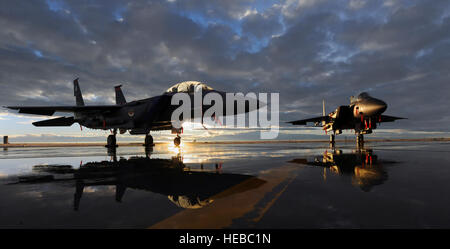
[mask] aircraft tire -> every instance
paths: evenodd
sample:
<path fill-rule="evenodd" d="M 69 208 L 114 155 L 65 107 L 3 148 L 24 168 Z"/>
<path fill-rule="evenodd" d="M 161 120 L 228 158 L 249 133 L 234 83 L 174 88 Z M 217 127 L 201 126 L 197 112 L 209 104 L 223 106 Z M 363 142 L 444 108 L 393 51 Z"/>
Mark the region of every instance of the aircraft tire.
<path fill-rule="evenodd" d="M 150 135 L 146 135 L 145 140 L 145 142 L 144 146 L 149 147 L 149 146 L 153 146 L 154 145 L 153 141 L 153 137 Z"/>
<path fill-rule="evenodd" d="M 181 137 L 177 136 L 174 140 L 174 144 L 175 146 L 179 146 L 181 142 Z"/>
<path fill-rule="evenodd" d="M 106 147 L 113 148 L 117 147 L 116 140 L 116 139 L 115 135 L 109 135 L 107 139 L 107 143 Z"/>
<path fill-rule="evenodd" d="M 362 146 L 364 143 L 364 138 L 362 134 L 358 134 L 357 137 L 357 144 L 358 146 Z"/>

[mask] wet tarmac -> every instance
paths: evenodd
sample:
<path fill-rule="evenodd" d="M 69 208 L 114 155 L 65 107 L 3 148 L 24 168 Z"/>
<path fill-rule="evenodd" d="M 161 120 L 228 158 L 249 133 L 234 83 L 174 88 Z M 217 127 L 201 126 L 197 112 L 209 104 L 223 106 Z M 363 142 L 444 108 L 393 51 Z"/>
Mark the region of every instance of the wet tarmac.
<path fill-rule="evenodd" d="M 230 144 L 202 145 L 182 144 L 181 149 L 169 144 L 158 144 L 150 152 L 141 147 L 119 147 L 115 153 L 108 153 L 103 147 L 73 148 L 9 148 L 0 152 L 0 228 L 450 228 L 450 142 L 380 142 L 367 144 L 364 148 L 358 149 L 351 143 L 338 143 L 334 150 L 321 143 L 281 144 Z"/>

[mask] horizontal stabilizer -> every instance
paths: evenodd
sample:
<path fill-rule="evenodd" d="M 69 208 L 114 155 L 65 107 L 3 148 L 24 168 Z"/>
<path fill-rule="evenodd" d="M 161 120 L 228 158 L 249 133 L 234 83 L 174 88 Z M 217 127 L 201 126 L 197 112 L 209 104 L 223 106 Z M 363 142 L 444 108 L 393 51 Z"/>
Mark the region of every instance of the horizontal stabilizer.
<path fill-rule="evenodd" d="M 31 123 L 35 126 L 41 127 L 50 126 L 70 126 L 75 122 L 73 117 L 61 117 L 59 118 L 51 119 L 35 122 Z"/>

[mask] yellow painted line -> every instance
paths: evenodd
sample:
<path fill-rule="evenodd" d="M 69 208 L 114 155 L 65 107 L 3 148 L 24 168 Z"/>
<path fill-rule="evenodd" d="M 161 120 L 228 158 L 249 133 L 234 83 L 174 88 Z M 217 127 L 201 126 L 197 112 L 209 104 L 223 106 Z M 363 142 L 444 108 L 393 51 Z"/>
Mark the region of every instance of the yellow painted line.
<path fill-rule="evenodd" d="M 213 202 L 209 205 L 199 209 L 186 209 L 151 226 L 150 229 L 217 229 L 231 226 L 235 219 L 242 217 L 255 209 L 257 205 L 267 194 L 272 192 L 280 184 L 292 178 L 293 172 L 299 168 L 291 165 L 287 165 L 264 171 L 256 178 L 251 178 L 224 191 L 212 197 Z M 248 189 L 250 185 L 254 185 L 257 178 L 266 182 L 258 187 L 242 192 L 242 189 Z M 278 193 L 275 200 L 272 200 L 264 209 L 260 217 L 264 214 L 282 193 Z"/>
<path fill-rule="evenodd" d="M 263 208 L 258 217 L 253 219 L 252 221 L 255 222 L 255 223 L 260 221 L 260 220 L 264 215 L 272 206 L 285 191 L 292 181 L 296 178 L 297 174 L 296 174 L 292 176 L 291 177 L 288 181 L 288 183 L 284 186 L 282 190 L 276 194 L 272 200 Z"/>

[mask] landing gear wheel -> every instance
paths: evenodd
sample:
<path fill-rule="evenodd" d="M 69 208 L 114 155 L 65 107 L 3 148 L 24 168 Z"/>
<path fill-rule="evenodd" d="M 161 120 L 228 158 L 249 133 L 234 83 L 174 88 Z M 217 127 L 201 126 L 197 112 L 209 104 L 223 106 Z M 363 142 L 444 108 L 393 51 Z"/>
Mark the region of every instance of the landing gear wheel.
<path fill-rule="evenodd" d="M 150 135 L 146 135 L 145 140 L 144 146 L 147 147 L 154 146 L 153 139 L 154 138 Z"/>
<path fill-rule="evenodd" d="M 178 147 L 180 145 L 181 141 L 181 137 L 179 136 L 177 136 L 174 140 L 174 145 Z"/>
<path fill-rule="evenodd" d="M 357 137 L 357 146 L 360 147 L 364 145 L 364 139 L 363 134 L 358 134 Z"/>
<path fill-rule="evenodd" d="M 335 135 L 331 134 L 333 135 L 330 135 L 330 144 L 333 144 L 334 146 L 335 142 Z"/>
<path fill-rule="evenodd" d="M 116 139 L 115 135 L 109 135 L 107 139 L 107 145 L 104 147 L 113 148 L 117 147 L 116 140 Z"/>
<path fill-rule="evenodd" d="M 335 144 L 335 135 L 333 134 L 330 135 L 330 140 L 329 145 L 330 143 L 330 148 L 334 148 Z"/>

